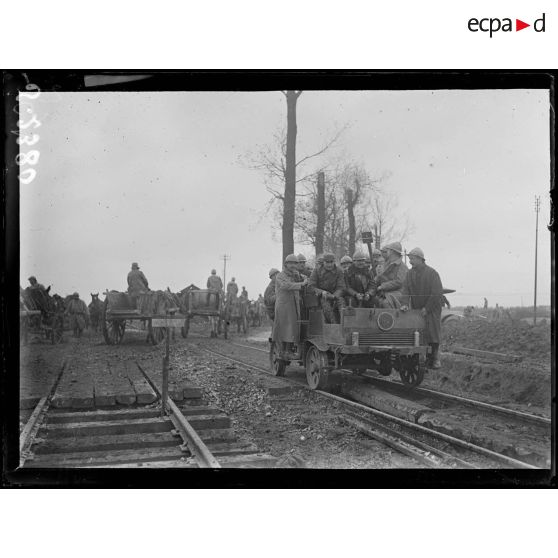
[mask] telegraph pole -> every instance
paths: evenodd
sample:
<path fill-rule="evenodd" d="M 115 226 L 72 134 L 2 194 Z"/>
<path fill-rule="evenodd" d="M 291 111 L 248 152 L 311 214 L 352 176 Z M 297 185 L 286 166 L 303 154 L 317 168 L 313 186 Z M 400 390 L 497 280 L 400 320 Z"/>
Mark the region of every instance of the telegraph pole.
<path fill-rule="evenodd" d="M 533 323 L 536 324 L 537 300 L 537 274 L 538 242 L 538 218 L 540 207 L 540 197 L 536 195 L 535 201 L 536 223 L 536 231 L 535 254 L 535 269 L 534 292 L 534 318 Z"/>
<path fill-rule="evenodd" d="M 220 258 L 222 259 L 224 263 L 223 274 L 223 284 L 225 292 L 226 292 L 226 284 L 227 286 L 226 279 L 226 269 L 227 261 L 231 259 L 230 255 L 225 254 Z"/>

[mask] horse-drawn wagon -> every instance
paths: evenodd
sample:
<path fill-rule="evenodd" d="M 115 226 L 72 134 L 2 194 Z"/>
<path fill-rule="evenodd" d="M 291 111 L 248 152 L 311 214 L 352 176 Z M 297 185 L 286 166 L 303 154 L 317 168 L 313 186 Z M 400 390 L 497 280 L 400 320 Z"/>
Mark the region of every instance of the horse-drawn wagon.
<path fill-rule="evenodd" d="M 217 337 L 222 330 L 226 339 L 228 336 L 228 330 L 225 322 L 223 298 L 221 292 L 210 289 L 198 289 L 191 286 L 181 291 L 181 307 L 185 315 L 184 325 L 181 330 L 182 335 L 185 339 L 189 334 L 190 322 L 195 316 L 201 316 L 205 317 L 209 320 L 210 328 L 210 337 Z"/>
<path fill-rule="evenodd" d="M 64 307 L 56 301 L 54 297 L 51 297 L 48 290 L 44 290 L 28 288 L 20 291 L 20 340 L 22 344 L 26 344 L 30 334 L 42 335 L 53 344 L 62 342 L 64 327 Z"/>
<path fill-rule="evenodd" d="M 163 291 L 151 291 L 133 296 L 127 293 L 115 291 L 107 291 L 102 316 L 102 331 L 106 344 L 120 344 L 124 335 L 127 322 L 140 321 L 143 328 L 147 330 L 147 340 L 156 345 L 166 338 L 166 328 L 153 326 L 153 320 L 172 316 L 176 318 L 184 318 L 179 312 L 179 302 L 176 296 L 169 292 Z"/>
<path fill-rule="evenodd" d="M 226 328 L 228 328 L 231 324 L 236 323 L 238 332 L 246 333 L 248 328 L 248 313 L 249 301 L 241 297 L 230 297 L 227 301 L 225 305 L 224 311 Z"/>

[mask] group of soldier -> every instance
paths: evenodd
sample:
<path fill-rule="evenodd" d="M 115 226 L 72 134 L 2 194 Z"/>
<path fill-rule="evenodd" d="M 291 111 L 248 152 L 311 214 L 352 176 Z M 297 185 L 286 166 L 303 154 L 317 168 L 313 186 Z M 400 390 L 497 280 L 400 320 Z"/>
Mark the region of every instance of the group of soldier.
<path fill-rule="evenodd" d="M 317 296 L 326 323 L 340 323 L 340 311 L 347 306 L 367 308 L 392 308 L 404 311 L 411 309 L 419 310 L 425 319 L 427 341 L 431 346 L 431 353 L 427 365 L 432 368 L 440 368 L 439 348 L 441 328 L 441 312 L 445 299 L 439 274 L 425 263 L 424 251 L 416 247 L 407 254 L 411 267 L 410 271 L 403 260 L 403 251 L 400 242 L 394 242 L 372 251 L 372 259 L 359 249 L 351 256 L 343 256 L 337 265 L 334 253 L 326 253 L 317 257 L 315 268 L 309 268 L 305 256 L 293 254 L 286 256 L 282 272 L 273 267 L 269 272 L 270 282 L 263 297 L 269 317 L 273 320 L 272 338 L 288 352 L 288 346 L 299 343 L 299 327 L 301 299 L 300 292 L 304 288 L 305 292 Z"/>

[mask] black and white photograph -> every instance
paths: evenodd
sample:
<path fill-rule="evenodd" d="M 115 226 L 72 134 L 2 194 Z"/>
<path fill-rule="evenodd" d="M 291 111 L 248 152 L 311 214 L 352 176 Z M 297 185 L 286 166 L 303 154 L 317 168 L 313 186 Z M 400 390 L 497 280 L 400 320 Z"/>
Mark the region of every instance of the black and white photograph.
<path fill-rule="evenodd" d="M 234 469 L 249 486 L 251 473 L 272 483 L 312 472 L 292 471 L 280 478 L 273 470 L 358 471 L 416 478 L 481 478 L 487 470 L 504 480 L 536 473 L 548 483 L 553 469 L 552 380 L 554 245 L 551 194 L 554 164 L 553 77 L 542 72 L 439 75 L 433 72 L 353 73 L 271 72 L 19 72 L 4 73 L 6 108 L 6 167 L 14 180 L 6 183 L 6 206 L 12 220 L 7 261 L 13 281 L 5 295 L 13 309 L 19 282 L 19 322 L 10 326 L 15 369 L 3 395 L 19 418 L 19 447 L 12 470 L 29 478 L 86 479 L 98 469 L 168 470 L 195 479 L 194 469 Z"/>

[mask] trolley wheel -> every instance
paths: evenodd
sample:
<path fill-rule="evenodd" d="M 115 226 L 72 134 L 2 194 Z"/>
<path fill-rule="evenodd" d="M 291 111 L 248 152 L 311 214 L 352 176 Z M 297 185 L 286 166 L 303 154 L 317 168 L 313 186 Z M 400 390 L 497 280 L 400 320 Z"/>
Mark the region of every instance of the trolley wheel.
<path fill-rule="evenodd" d="M 271 342 L 269 357 L 270 363 L 270 367 L 271 371 L 274 376 L 284 376 L 288 362 L 280 358 L 279 348 L 276 342 Z"/>
<path fill-rule="evenodd" d="M 415 357 L 409 358 L 402 364 L 400 371 L 400 375 L 402 383 L 410 387 L 415 387 L 421 384 L 424 378 L 425 368 L 419 359 L 417 354 Z"/>
<path fill-rule="evenodd" d="M 186 317 L 184 323 L 184 324 L 181 328 L 181 334 L 183 338 L 187 338 L 189 330 L 190 317 Z"/>
<path fill-rule="evenodd" d="M 153 345 L 157 345 L 166 338 L 166 327 L 153 327 L 150 320 L 149 324 L 149 328 L 148 337 Z"/>
<path fill-rule="evenodd" d="M 317 347 L 312 346 L 307 350 L 306 361 L 306 371 L 307 383 L 311 389 L 323 389 L 327 388 L 329 372 L 327 368 L 328 364 L 328 360 L 327 353 L 318 349 Z"/>
<path fill-rule="evenodd" d="M 393 363 L 392 364 L 391 354 L 388 353 L 383 356 L 380 361 L 378 368 L 378 372 L 383 376 L 389 376 L 391 375 Z"/>

